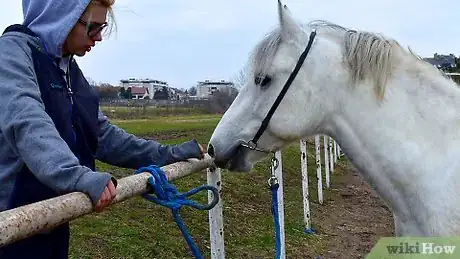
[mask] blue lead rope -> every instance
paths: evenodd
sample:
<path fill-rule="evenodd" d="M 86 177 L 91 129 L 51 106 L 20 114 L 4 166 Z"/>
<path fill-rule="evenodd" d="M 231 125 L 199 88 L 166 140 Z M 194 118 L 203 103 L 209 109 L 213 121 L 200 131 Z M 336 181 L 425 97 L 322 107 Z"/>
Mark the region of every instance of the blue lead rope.
<path fill-rule="evenodd" d="M 154 165 L 143 167 L 137 170 L 136 174 L 145 172 L 149 172 L 152 176 L 148 178 L 148 183 L 152 190 L 152 193 L 149 192 L 142 194 L 142 197 L 157 204 L 170 208 L 177 225 L 185 239 L 195 258 L 204 258 L 196 244 L 193 240 L 184 223 L 180 215 L 180 209 L 184 206 L 189 206 L 199 210 L 211 210 L 219 201 L 219 194 L 217 188 L 209 185 L 203 185 L 193 189 L 185 193 L 179 193 L 175 186 L 169 183 L 165 174 L 160 168 Z M 213 191 L 213 201 L 206 205 L 200 204 L 187 198 L 191 196 L 205 190 Z"/>
<path fill-rule="evenodd" d="M 278 197 L 277 192 L 279 188 L 279 183 L 273 183 L 275 184 L 270 184 L 270 188 L 272 193 L 272 214 L 274 219 L 276 243 L 276 257 L 274 258 L 278 259 L 281 258 L 281 234 L 279 218 L 278 201 Z"/>

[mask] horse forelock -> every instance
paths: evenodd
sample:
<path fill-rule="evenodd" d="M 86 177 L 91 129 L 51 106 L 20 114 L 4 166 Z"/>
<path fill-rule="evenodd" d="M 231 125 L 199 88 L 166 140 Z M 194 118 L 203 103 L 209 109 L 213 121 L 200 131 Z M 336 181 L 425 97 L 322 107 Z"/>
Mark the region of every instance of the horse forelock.
<path fill-rule="evenodd" d="M 274 59 L 276 53 L 281 42 L 281 28 L 276 28 L 267 34 L 263 40 L 256 46 L 252 54 L 252 59 L 251 57 L 252 62 L 250 71 L 255 75 L 266 75 L 269 68 Z"/>

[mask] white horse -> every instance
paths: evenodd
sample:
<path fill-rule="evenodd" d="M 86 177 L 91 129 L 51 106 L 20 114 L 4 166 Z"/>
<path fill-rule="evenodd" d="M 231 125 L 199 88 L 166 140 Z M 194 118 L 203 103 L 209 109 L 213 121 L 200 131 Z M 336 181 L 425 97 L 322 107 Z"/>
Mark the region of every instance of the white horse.
<path fill-rule="evenodd" d="M 365 179 L 388 205 L 394 214 L 396 236 L 451 236 L 460 234 L 460 90 L 456 84 L 438 70 L 409 51 L 404 49 L 395 41 L 374 33 L 350 30 L 327 22 L 315 21 L 303 27 L 293 19 L 288 9 L 278 1 L 279 27 L 273 31 L 256 46 L 252 55 L 247 82 L 216 128 L 209 143 L 208 152 L 215 160 L 217 166 L 233 171 L 249 172 L 257 161 L 295 141 L 318 134 L 325 134 L 334 138 Z M 284 96 L 258 137 L 251 142 L 276 100 L 281 95 L 283 87 L 315 30 L 316 34 L 305 60 Z"/>

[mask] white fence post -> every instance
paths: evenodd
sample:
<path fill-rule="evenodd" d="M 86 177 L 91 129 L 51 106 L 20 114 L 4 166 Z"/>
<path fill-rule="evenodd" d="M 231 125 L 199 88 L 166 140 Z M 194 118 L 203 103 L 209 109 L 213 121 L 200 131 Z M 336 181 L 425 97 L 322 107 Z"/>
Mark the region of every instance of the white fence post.
<path fill-rule="evenodd" d="M 334 162 L 336 165 L 337 161 L 337 157 L 338 153 L 337 150 L 338 152 L 337 147 L 337 143 L 334 139 Z"/>
<path fill-rule="evenodd" d="M 318 188 L 318 200 L 320 204 L 323 204 L 323 197 L 322 182 L 321 161 L 320 142 L 320 136 L 318 135 L 315 136 L 316 162 L 317 176 L 318 184 L 317 182 Z"/>
<path fill-rule="evenodd" d="M 207 169 L 207 184 L 217 188 L 219 192 L 219 203 L 215 207 L 208 211 L 209 221 L 210 240 L 211 252 L 211 259 L 225 259 L 224 231 L 223 216 L 223 202 L 220 194 L 221 194 L 222 185 L 221 178 L 221 173 L 220 168 L 211 167 Z M 213 194 L 210 192 L 208 192 L 208 200 L 210 203 L 213 199 Z"/>
<path fill-rule="evenodd" d="M 328 188 L 330 188 L 330 173 L 328 149 L 328 141 L 329 137 L 325 135 L 324 136 L 324 153 L 325 163 L 324 161 L 325 168 L 326 186 Z"/>
<path fill-rule="evenodd" d="M 279 184 L 279 188 L 277 192 L 278 198 L 278 211 L 279 215 L 280 233 L 281 249 L 280 254 L 280 258 L 285 259 L 286 254 L 285 251 L 285 233 L 284 206 L 284 199 L 283 182 L 282 161 L 282 154 L 280 150 L 275 153 L 275 157 L 278 161 L 278 165 L 276 169 L 275 170 L 275 175 L 278 180 Z"/>
<path fill-rule="evenodd" d="M 304 214 L 304 218 L 305 232 L 309 233 L 311 230 L 311 218 L 309 202 L 309 192 L 308 187 L 309 189 L 308 176 L 308 161 L 307 141 L 305 140 L 300 140 L 301 160 L 302 183 L 303 198 Z"/>
<path fill-rule="evenodd" d="M 329 159 L 330 165 L 330 172 L 333 173 L 335 169 L 334 166 L 333 148 L 333 142 L 334 142 L 333 138 L 329 138 L 329 155 L 330 161 Z"/>

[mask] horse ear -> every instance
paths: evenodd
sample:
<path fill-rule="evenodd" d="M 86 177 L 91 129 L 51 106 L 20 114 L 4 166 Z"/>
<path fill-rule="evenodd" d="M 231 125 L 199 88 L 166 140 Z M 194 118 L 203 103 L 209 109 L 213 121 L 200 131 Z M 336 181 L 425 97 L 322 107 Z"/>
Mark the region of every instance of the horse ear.
<path fill-rule="evenodd" d="M 300 27 L 297 23 L 293 18 L 287 6 L 282 4 L 280 0 L 278 0 L 278 11 L 280 26 L 281 26 L 282 36 L 285 39 L 291 39 L 301 31 Z"/>

